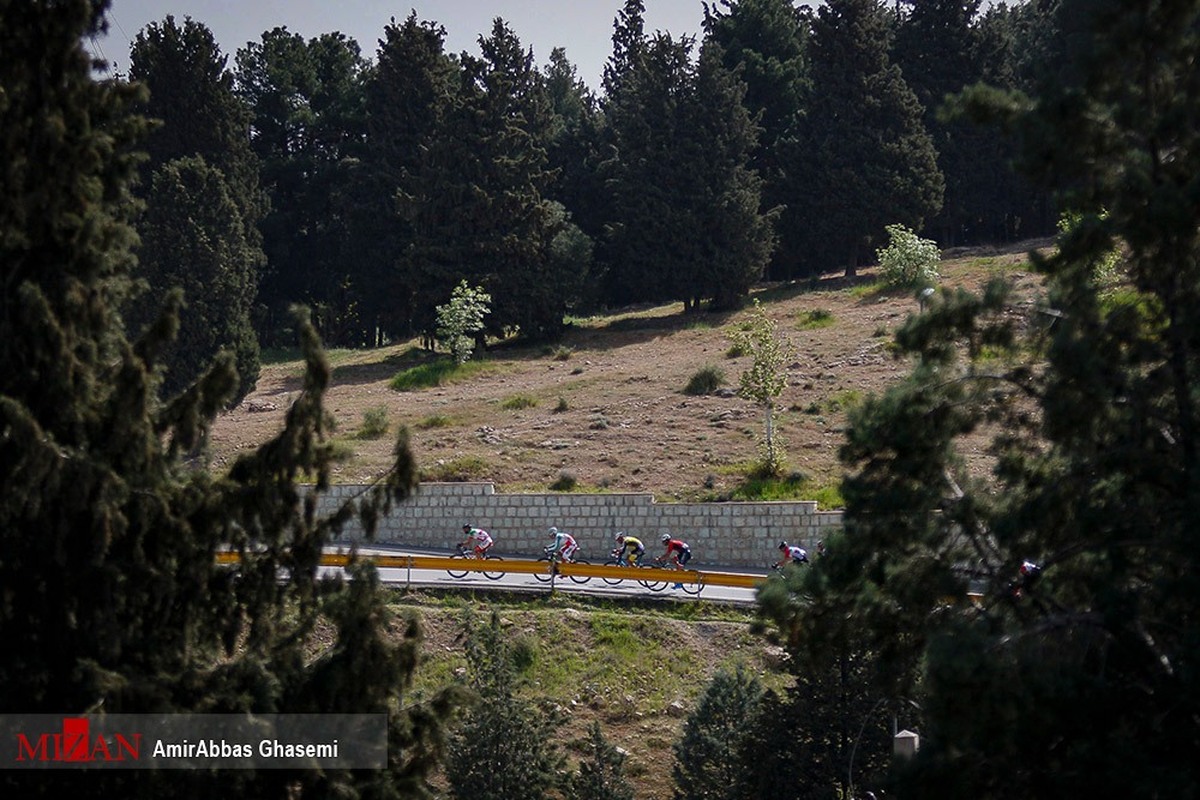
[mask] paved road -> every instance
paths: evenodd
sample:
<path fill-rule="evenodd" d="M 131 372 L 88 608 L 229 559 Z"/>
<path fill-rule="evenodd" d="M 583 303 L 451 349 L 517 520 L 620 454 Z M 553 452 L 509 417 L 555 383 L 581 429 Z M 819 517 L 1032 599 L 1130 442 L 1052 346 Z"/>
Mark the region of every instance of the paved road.
<path fill-rule="evenodd" d="M 652 597 L 665 600 L 701 600 L 726 603 L 753 604 L 756 589 L 751 586 L 730 586 L 705 583 L 697 594 L 670 586 L 660 591 L 652 591 L 631 580 L 625 580 L 616 585 L 611 585 L 599 577 L 592 577 L 581 583 L 561 574 L 553 581 L 540 581 L 535 575 L 511 571 L 516 565 L 513 561 L 519 557 L 506 555 L 509 570 L 500 579 L 490 580 L 480 573 L 472 572 L 461 578 L 452 577 L 445 569 L 425 569 L 413 567 L 379 567 L 381 581 L 390 585 L 426 586 L 447 589 L 472 589 L 544 592 L 582 593 L 615 597 L 642 598 Z M 397 556 L 428 556 L 432 553 L 385 546 L 364 546 L 359 548 L 359 553 L 364 555 Z M 323 567 L 324 571 L 332 572 L 339 571 L 337 567 Z M 732 575 L 736 573 L 722 570 L 721 575 Z M 532 568 L 527 562 L 522 568 Z M 331 552 L 338 552 L 337 548 L 332 548 Z"/>

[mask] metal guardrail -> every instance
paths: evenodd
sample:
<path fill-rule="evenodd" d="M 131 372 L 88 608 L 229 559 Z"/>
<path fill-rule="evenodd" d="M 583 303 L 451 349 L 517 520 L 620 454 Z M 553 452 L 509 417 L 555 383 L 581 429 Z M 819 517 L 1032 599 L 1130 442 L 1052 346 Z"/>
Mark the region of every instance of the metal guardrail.
<path fill-rule="evenodd" d="M 767 575 L 697 570 L 678 570 L 662 567 L 632 567 L 567 563 L 558 565 L 558 575 L 563 577 L 580 576 L 621 579 L 636 581 L 698 583 L 702 586 L 719 586 L 745 588 L 753 588 L 766 581 Z M 487 560 L 442 556 L 359 554 L 354 557 L 359 561 L 371 561 L 379 568 L 444 570 L 530 574 L 547 574 L 550 562 L 524 559 Z M 349 553 L 323 553 L 319 565 L 326 567 L 344 568 L 353 561 Z M 238 553 L 225 551 L 217 554 L 217 563 L 236 564 L 240 558 Z M 973 604 L 980 605 L 984 595 L 978 591 L 969 591 L 966 598 Z M 949 605 L 957 603 L 949 597 L 945 602 Z"/>
<path fill-rule="evenodd" d="M 681 570 L 665 567 L 632 567 L 565 563 L 557 565 L 558 574 L 567 577 L 572 576 L 689 583 L 699 583 L 706 586 L 753 588 L 767 579 L 761 575 L 688 569 Z M 523 574 L 545 574 L 549 568 L 549 562 L 523 559 L 483 560 L 437 556 L 358 554 L 355 558 L 359 561 L 370 561 L 378 568 L 501 572 Z M 348 553 L 324 553 L 319 564 L 325 567 L 347 567 L 352 561 Z M 217 554 L 217 563 L 234 564 L 240 559 L 236 552 L 222 552 Z"/>

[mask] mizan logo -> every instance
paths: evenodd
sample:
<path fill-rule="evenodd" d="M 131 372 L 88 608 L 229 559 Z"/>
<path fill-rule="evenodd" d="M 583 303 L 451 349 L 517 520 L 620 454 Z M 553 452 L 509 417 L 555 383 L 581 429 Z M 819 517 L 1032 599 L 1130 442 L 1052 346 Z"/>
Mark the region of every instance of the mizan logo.
<path fill-rule="evenodd" d="M 36 734 L 33 739 L 23 733 L 17 733 L 17 762 L 108 763 L 140 760 L 141 733 L 129 734 L 114 733 L 107 736 L 100 734 L 93 735 L 88 718 L 63 718 L 61 732 Z"/>

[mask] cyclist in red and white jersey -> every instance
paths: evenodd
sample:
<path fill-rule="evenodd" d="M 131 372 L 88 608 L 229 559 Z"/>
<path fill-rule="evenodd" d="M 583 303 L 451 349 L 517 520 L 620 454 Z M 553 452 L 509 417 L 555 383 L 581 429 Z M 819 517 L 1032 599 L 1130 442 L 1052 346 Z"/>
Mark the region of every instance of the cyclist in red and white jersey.
<path fill-rule="evenodd" d="M 464 548 L 468 547 L 468 544 L 473 542 L 473 549 L 477 558 L 483 558 L 486 551 L 492 547 L 494 543 L 492 536 L 485 530 L 480 528 L 474 527 L 469 524 L 464 524 L 463 527 L 464 540 L 460 543 L 460 547 Z"/>

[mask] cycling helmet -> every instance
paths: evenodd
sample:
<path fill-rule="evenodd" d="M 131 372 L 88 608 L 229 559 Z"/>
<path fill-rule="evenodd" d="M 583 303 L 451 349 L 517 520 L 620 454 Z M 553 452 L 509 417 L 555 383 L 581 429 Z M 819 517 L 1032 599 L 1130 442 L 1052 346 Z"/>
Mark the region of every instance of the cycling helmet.
<path fill-rule="evenodd" d="M 556 536 L 557 536 L 559 531 L 558 531 L 557 527 L 553 526 L 551 526 L 548 531 L 549 535 Z"/>
<path fill-rule="evenodd" d="M 785 541 L 780 541 L 779 546 L 778 544 L 778 549 L 783 550 L 788 548 L 788 543 Z"/>
<path fill-rule="evenodd" d="M 462 528 L 464 532 L 467 532 L 471 530 L 471 528 L 470 524 L 463 524 Z"/>
<path fill-rule="evenodd" d="M 660 536 L 660 541 L 664 543 L 668 542 L 670 539 L 670 535 L 666 533 L 665 533 Z"/>
<path fill-rule="evenodd" d="M 623 533 L 618 533 L 615 537 L 615 541 L 618 543 L 624 543 L 625 537 Z"/>

